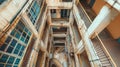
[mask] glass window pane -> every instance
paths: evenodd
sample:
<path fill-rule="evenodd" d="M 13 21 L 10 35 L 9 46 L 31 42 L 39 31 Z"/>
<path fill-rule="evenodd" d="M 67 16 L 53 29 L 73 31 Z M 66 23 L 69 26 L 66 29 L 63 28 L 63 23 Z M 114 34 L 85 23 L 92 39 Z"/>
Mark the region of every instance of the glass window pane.
<path fill-rule="evenodd" d="M 18 50 L 21 48 L 21 44 L 19 42 L 16 47 Z"/>
<path fill-rule="evenodd" d="M 20 40 L 23 42 L 24 42 L 25 38 L 22 36 Z"/>
<path fill-rule="evenodd" d="M 30 37 L 28 35 L 26 39 L 28 39 L 28 41 Z"/>
<path fill-rule="evenodd" d="M 15 64 L 19 64 L 20 60 L 20 59 L 17 58 L 15 62 Z"/>
<path fill-rule="evenodd" d="M 7 60 L 9 56 L 4 54 L 0 59 L 0 62 L 5 63 Z"/>
<path fill-rule="evenodd" d="M 28 39 L 26 39 L 25 42 L 26 45 L 28 43 Z"/>
<path fill-rule="evenodd" d="M 9 64 L 13 64 L 14 60 L 16 60 L 14 59 L 16 58 L 11 56 L 8 61 Z"/>
<path fill-rule="evenodd" d="M 20 51 L 19 56 L 22 56 L 22 53 L 24 52 Z"/>
<path fill-rule="evenodd" d="M 22 35 L 24 36 L 22 37 L 26 37 L 26 33 L 24 31 Z"/>
<path fill-rule="evenodd" d="M 31 16 L 29 16 L 29 17 L 33 24 L 35 24 L 35 20 L 37 19 L 38 15 L 40 12 L 40 7 L 37 2 L 38 1 L 34 1 L 34 4 L 31 6 L 29 14 L 30 12 Z"/>
<path fill-rule="evenodd" d="M 14 54 L 18 54 L 19 50 L 17 49 L 15 49 L 14 52 Z"/>
<path fill-rule="evenodd" d="M 29 30 L 28 35 L 31 36 L 31 32 Z"/>
<path fill-rule="evenodd" d="M 19 66 L 15 66 L 13 67 L 17 67 Z"/>
<path fill-rule="evenodd" d="M 20 33 L 17 32 L 15 36 L 18 40 L 20 37 Z"/>
<path fill-rule="evenodd" d="M 11 47 L 12 45 L 14 47 L 16 44 L 17 42 L 14 38 L 11 43 Z"/>
<path fill-rule="evenodd" d="M 28 32 L 28 30 L 29 29 L 25 28 L 25 32 Z"/>
<path fill-rule="evenodd" d="M 4 67 L 4 64 L 0 63 L 0 67 Z"/>
<path fill-rule="evenodd" d="M 16 31 L 14 29 L 11 33 L 11 35 L 13 35 L 14 36 Z"/>
<path fill-rule="evenodd" d="M 21 51 L 24 51 L 25 47 L 26 46 L 22 46 Z"/>
<path fill-rule="evenodd" d="M 13 47 L 9 46 L 7 50 L 8 53 L 11 53 L 13 51 Z"/>
<path fill-rule="evenodd" d="M 8 43 L 11 41 L 11 37 L 9 36 L 8 36 L 5 42 Z"/>
<path fill-rule="evenodd" d="M 8 64 L 4 67 L 12 67 L 12 65 L 8 65 Z"/>
<path fill-rule="evenodd" d="M 7 45 L 8 44 L 3 44 L 0 48 L 0 50 L 4 51 Z"/>

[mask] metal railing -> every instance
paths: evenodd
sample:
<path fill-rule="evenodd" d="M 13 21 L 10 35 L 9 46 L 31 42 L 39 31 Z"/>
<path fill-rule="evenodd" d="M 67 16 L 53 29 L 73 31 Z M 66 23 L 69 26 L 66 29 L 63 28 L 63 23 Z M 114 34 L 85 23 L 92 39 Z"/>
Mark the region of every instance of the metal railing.
<path fill-rule="evenodd" d="M 95 34 L 99 41 L 103 49 L 103 50 L 107 56 L 107 57 L 112 65 L 113 67 L 117 67 L 117 66 L 111 56 L 107 49 L 104 45 L 104 44 L 101 39 L 99 35 L 97 34 L 99 33 L 95 33 Z"/>
<path fill-rule="evenodd" d="M 80 8 L 78 8 L 80 16 L 81 16 L 81 19 L 83 19 L 87 28 L 89 27 L 92 22 L 92 21 L 85 10 L 81 4 L 82 3 L 78 3 L 78 7 Z"/>
<path fill-rule="evenodd" d="M 109 53 L 107 49 L 104 45 L 104 44 L 101 39 L 97 33 L 95 33 L 96 36 L 100 42 L 102 47 L 103 47 L 103 50 L 109 59 L 109 60 L 111 63 L 113 67 L 117 67 L 117 66 Z M 92 23 L 92 21 L 83 7 L 83 6 L 79 3 L 83 11 L 84 15 L 86 15 L 89 21 L 88 21 L 91 25 Z M 92 44 L 92 48 L 95 50 L 93 45 Z M 95 51 L 95 53 L 96 53 L 96 52 Z"/>

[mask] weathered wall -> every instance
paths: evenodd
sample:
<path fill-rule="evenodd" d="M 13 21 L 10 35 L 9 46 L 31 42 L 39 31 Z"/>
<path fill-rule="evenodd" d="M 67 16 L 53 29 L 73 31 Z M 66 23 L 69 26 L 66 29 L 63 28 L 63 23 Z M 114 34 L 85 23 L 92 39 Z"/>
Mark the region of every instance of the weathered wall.
<path fill-rule="evenodd" d="M 105 6 L 105 1 L 103 0 L 96 0 L 92 8 L 95 12 L 97 15 L 103 6 L 104 4 Z"/>
<path fill-rule="evenodd" d="M 21 8 L 27 0 L 13 0 L 9 2 L 4 3 L 6 4 L 6 5 L 2 7 L 0 7 L 0 30 L 2 30 L 13 18 Z"/>
<path fill-rule="evenodd" d="M 120 27 L 120 13 L 108 26 L 107 28 L 113 38 L 116 39 L 120 37 L 120 29 L 119 31 Z"/>

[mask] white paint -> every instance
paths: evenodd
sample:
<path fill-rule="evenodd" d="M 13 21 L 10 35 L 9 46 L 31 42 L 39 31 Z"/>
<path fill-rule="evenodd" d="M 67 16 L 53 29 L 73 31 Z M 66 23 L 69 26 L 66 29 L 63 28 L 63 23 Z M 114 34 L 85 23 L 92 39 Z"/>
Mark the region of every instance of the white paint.
<path fill-rule="evenodd" d="M 117 0 L 116 4 L 115 1 L 116 0 L 104 0 L 112 6 L 119 11 L 120 11 L 120 0 Z M 115 3 L 115 4 L 114 5 L 114 3 Z"/>
<path fill-rule="evenodd" d="M 116 8 L 120 13 L 120 4 L 117 3 L 112 7 Z"/>
<path fill-rule="evenodd" d="M 101 10 L 100 12 L 94 20 L 93 22 L 88 29 L 88 31 L 86 31 L 90 34 L 87 36 L 90 36 L 95 32 L 99 33 L 103 28 L 105 28 L 106 25 L 108 25 L 110 18 L 109 13 L 110 15 L 110 9 L 106 6 L 104 6 Z"/>
<path fill-rule="evenodd" d="M 13 1 L 9 1 L 11 2 L 6 5 L 7 6 L 2 7 L 5 9 L 1 9 L 0 12 L 0 18 L 1 16 L 0 21 L 3 21 L 1 22 L 0 23 L 2 25 L 4 26 L 0 26 L 0 30 L 3 30 L 8 23 L 9 25 L 9 23 L 17 13 L 19 11 L 26 1 L 27 0 L 11 0 Z M 3 25 L 3 23 L 4 23 L 4 24 Z"/>

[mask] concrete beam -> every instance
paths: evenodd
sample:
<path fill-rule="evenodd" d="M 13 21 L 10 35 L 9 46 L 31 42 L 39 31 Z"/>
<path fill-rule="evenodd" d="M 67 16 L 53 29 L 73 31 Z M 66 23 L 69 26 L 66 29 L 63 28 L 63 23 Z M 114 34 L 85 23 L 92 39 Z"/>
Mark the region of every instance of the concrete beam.
<path fill-rule="evenodd" d="M 90 26 L 87 31 L 89 35 L 90 39 L 91 37 L 95 37 L 94 33 L 99 33 L 104 29 L 106 28 L 109 23 L 110 23 L 112 19 L 114 19 L 117 14 L 117 12 L 109 6 L 107 5 L 103 6 L 103 7 L 100 12 L 94 20 Z"/>
<path fill-rule="evenodd" d="M 63 40 L 58 40 L 60 41 L 53 41 L 54 45 L 56 43 L 65 43 L 67 41 Z"/>
<path fill-rule="evenodd" d="M 9 24 L 10 24 L 10 21 L 11 23 L 13 19 L 16 14 L 20 11 L 22 7 L 26 2 L 28 0 L 21 1 L 23 0 L 12 0 L 7 2 L 4 4 L 0 6 L 2 6 L 0 10 L 0 31 L 4 30 L 5 27 Z"/>
<path fill-rule="evenodd" d="M 59 33 L 61 34 L 52 34 L 53 37 L 66 37 L 67 35 L 63 33 L 64 34 Z"/>
<path fill-rule="evenodd" d="M 72 4 L 72 2 L 67 3 L 69 2 L 51 2 L 53 3 L 48 3 L 48 9 L 71 9 L 72 7 L 73 2 Z"/>
<path fill-rule="evenodd" d="M 54 26 L 63 27 L 69 27 L 69 23 L 51 23 L 50 26 Z"/>

